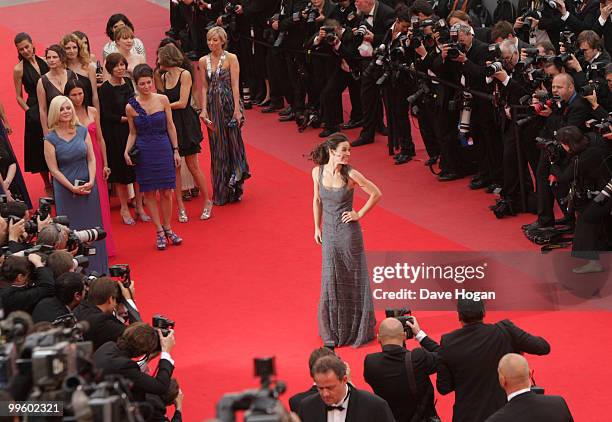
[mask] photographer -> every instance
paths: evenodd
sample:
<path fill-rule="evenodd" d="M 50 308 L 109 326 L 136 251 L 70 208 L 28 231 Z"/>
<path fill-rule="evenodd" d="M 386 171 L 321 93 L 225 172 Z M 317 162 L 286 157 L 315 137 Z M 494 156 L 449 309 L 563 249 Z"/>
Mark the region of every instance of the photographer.
<path fill-rule="evenodd" d="M 585 0 L 577 1 L 574 6 L 574 10 L 568 11 L 566 7 L 565 0 L 556 0 L 559 6 L 558 9 L 561 15 L 561 19 L 564 23 L 566 29 L 575 33 L 579 33 L 585 30 L 590 30 L 595 23 L 599 15 L 599 10 L 600 0 Z"/>
<path fill-rule="evenodd" d="M 438 352 L 439 361 L 436 385 L 440 394 L 445 395 L 455 391 L 455 403 L 453 409 L 453 422 L 467 422 L 482 421 L 506 404 L 506 395 L 499 385 L 496 368 L 501 357 L 508 353 L 526 353 L 544 355 L 550 353 L 550 347 L 547 341 L 541 337 L 534 336 L 524 331 L 507 319 L 493 324 L 484 324 L 485 308 L 484 302 L 467 299 L 459 299 L 457 305 L 458 316 L 462 327 L 441 337 L 440 348 Z"/>
<path fill-rule="evenodd" d="M 342 109 L 342 93 L 346 87 L 359 86 L 353 75 L 352 71 L 358 69 L 359 64 L 357 47 L 354 42 L 355 38 L 351 30 L 340 26 L 339 22 L 332 19 L 326 19 L 318 34 L 313 38 L 312 45 L 317 48 L 319 52 L 329 52 L 334 55 L 329 59 L 329 69 L 325 73 L 328 77 L 319 79 L 325 82 L 321 92 L 321 102 L 322 120 L 325 124 L 325 128 L 318 136 L 324 138 L 340 131 L 340 126 L 343 120 Z"/>
<path fill-rule="evenodd" d="M 138 322 L 131 325 L 114 341 L 108 341 L 95 351 L 93 358 L 95 367 L 101 370 L 104 375 L 121 375 L 132 382 L 132 391 L 135 401 L 145 401 L 147 393 L 159 396 L 165 396 L 168 392 L 174 367 L 174 362 L 170 354 L 175 345 L 174 331 L 170 330 L 166 337 L 158 330 L 143 322 Z M 161 354 L 155 377 L 149 375 L 142 372 L 137 361 L 144 360 L 161 349 Z"/>
<path fill-rule="evenodd" d="M 609 109 L 612 112 L 612 64 L 607 64 L 605 68 L 605 74 L 607 95 L 601 100 L 600 100 L 596 90 L 592 91 L 592 94 L 584 97 L 591 105 L 593 117 L 599 120 L 603 120 L 608 118 Z"/>
<path fill-rule="evenodd" d="M 577 38 L 577 44 L 579 49 L 581 60 L 576 59 L 574 55 L 565 64 L 565 66 L 577 85 L 582 87 L 588 83 L 594 83 L 601 97 L 606 94 L 607 90 L 603 90 L 598 87 L 603 87 L 603 75 L 602 71 L 605 65 L 611 62 L 610 56 L 606 51 L 602 51 L 603 46 L 600 38 L 595 32 L 590 30 L 581 32 Z"/>
<path fill-rule="evenodd" d="M 52 274 L 50 269 L 44 266 L 41 256 L 35 254 L 31 254 L 27 257 L 10 256 L 5 259 L 0 269 L 3 285 L 0 289 L 0 298 L 5 316 L 14 311 L 21 310 L 31 314 L 37 304 L 46 297 L 55 295 L 55 285 Z M 33 264 L 34 270 L 30 269 Z"/>
<path fill-rule="evenodd" d="M 386 46 L 386 54 L 389 61 L 387 68 L 383 68 L 384 72 L 376 82 L 382 89 L 388 126 L 388 142 L 389 156 L 394 154 L 394 164 L 400 165 L 410 161 L 416 154 L 411 134 L 410 121 L 408 117 L 409 105 L 407 98 L 414 83 L 412 76 L 406 71 L 402 70 L 402 66 L 406 66 L 414 61 L 414 50 L 410 40 L 407 35 L 411 25 L 411 16 L 410 9 L 401 3 L 395 10 L 396 20 L 386 34 L 383 42 Z M 386 81 L 379 85 L 379 83 L 386 75 Z"/>
<path fill-rule="evenodd" d="M 167 394 L 160 396 L 151 394 L 147 394 L 146 399 L 153 407 L 153 415 L 146 420 L 149 422 L 182 422 L 182 412 L 184 396 L 176 379 L 177 378 L 171 378 Z M 173 405 L 176 407 L 172 419 L 168 419 L 166 416 L 166 408 Z"/>
<path fill-rule="evenodd" d="M 299 412 L 300 405 L 303 400 L 311 396 L 318 394 L 317 386 L 313 384 L 310 389 L 296 394 L 289 398 L 289 406 L 291 411 L 297 413 Z M 317 361 L 321 358 L 325 356 L 335 356 L 334 351 L 326 347 L 321 347 L 314 350 L 310 355 L 308 364 L 311 378 L 314 378 L 313 368 Z"/>
<path fill-rule="evenodd" d="M 562 397 L 537 394 L 531 391 L 531 373 L 526 359 L 521 355 L 514 353 L 508 353 L 500 359 L 497 371 L 498 373 L 499 383 L 507 395 L 508 403 L 488 418 L 484 422 L 512 422 L 516 421 L 527 422 L 553 421 L 558 422 L 573 422 L 573 418 L 565 401 Z"/>
<path fill-rule="evenodd" d="M 90 328 L 85 334 L 85 341 L 92 341 L 94 350 L 98 349 L 106 342 L 116 341 L 125 330 L 126 326 L 115 316 L 120 290 L 122 295 L 127 299 L 131 297 L 129 291 L 120 283 L 107 277 L 102 277 L 91 282 L 87 296 L 74 310 L 74 314 L 79 321 L 85 320 L 89 323 Z"/>
<path fill-rule="evenodd" d="M 472 180 L 469 187 L 474 190 L 487 187 L 491 190 L 496 185 L 500 185 L 502 181 L 501 164 L 497 158 L 499 149 L 498 134 L 499 130 L 490 100 L 473 95 L 467 107 L 471 109 L 471 117 L 467 125 L 475 147 L 476 158 L 479 163 L 479 172 Z M 471 90 L 486 93 L 491 92 L 485 81 L 486 75 L 485 65 L 490 57 L 488 46 L 474 38 L 472 28 L 464 23 L 458 23 L 451 27 L 451 32 L 456 32 L 459 49 L 447 43 L 442 46 L 441 57 L 445 65 L 453 76 L 453 80 L 458 84 L 465 80 L 464 86 Z M 449 51 L 453 53 L 449 58 Z"/>
<path fill-rule="evenodd" d="M 576 126 L 582 131 L 586 130 L 585 124 L 591 115 L 591 108 L 588 102 L 576 92 L 572 78 L 565 72 L 554 77 L 552 85 L 552 93 L 555 99 L 551 104 L 543 104 L 538 114 L 546 118 L 545 126 L 541 136 L 551 140 L 555 131 L 566 126 Z M 563 153 L 559 158 L 558 162 L 551 163 L 551 157 L 543 152 L 540 157 L 536 174 L 536 191 L 538 203 L 538 219 L 533 223 L 523 226 L 523 230 L 527 232 L 534 229 L 540 230 L 554 227 L 555 221 L 553 206 L 555 197 L 559 200 L 563 195 L 557 183 L 557 178 L 554 173 L 559 173 L 567 164 L 567 157 Z M 569 215 L 563 206 L 565 217 L 564 222 L 573 224 L 573 216 Z M 534 97 L 533 104 L 540 104 L 539 100 Z M 553 163 L 556 170 L 552 172 Z"/>
<path fill-rule="evenodd" d="M 363 17 L 361 24 L 367 27 L 361 44 L 358 48 L 362 59 L 361 86 L 361 97 L 363 113 L 363 120 L 362 129 L 357 139 L 351 142 L 351 146 L 356 147 L 373 143 L 376 130 L 383 126 L 381 96 L 380 86 L 376 84 L 378 77 L 377 72 L 369 72 L 365 71 L 375 59 L 374 51 L 379 49 L 387 32 L 394 22 L 395 16 L 393 9 L 384 3 L 377 0 L 359 0 L 355 4 L 358 11 Z"/>
<path fill-rule="evenodd" d="M 610 221 L 609 207 L 604 203 L 590 199 L 589 192 L 599 191 L 612 177 L 610 166 L 612 152 L 609 146 L 598 142 L 593 134 L 586 136 L 576 127 L 570 126 L 559 129 L 556 134 L 556 139 L 563 147 L 569 157 L 569 163 L 559 178 L 559 183 L 564 186 L 569 186 L 568 207 L 578 212 L 572 247 L 572 256 L 588 260 L 586 264 L 572 270 L 578 274 L 604 271 L 599 261 L 599 251 L 607 250 L 606 223 Z"/>
<path fill-rule="evenodd" d="M 602 0 L 599 4 L 600 15 L 599 16 L 594 23 L 591 29 L 595 31 L 598 35 L 604 39 L 605 50 L 611 53 L 612 49 L 612 22 L 611 18 L 612 10 L 612 0 Z"/>
<path fill-rule="evenodd" d="M 32 318 L 35 323 L 43 321 L 54 322 L 57 318 L 70 317 L 75 318 L 72 312 L 81 302 L 85 296 L 85 285 L 83 281 L 84 277 L 81 273 L 67 272 L 57 278 L 55 282 L 55 296 L 48 297 L 43 299 L 37 304 L 32 313 Z"/>
<path fill-rule="evenodd" d="M 410 351 L 405 347 L 406 333 L 401 321 L 395 318 L 388 318 L 382 321 L 379 328 L 378 341 L 382 348 L 382 352 L 368 354 L 364 361 L 364 378 L 376 394 L 386 400 L 390 407 L 397 422 L 409 422 L 413 420 L 424 420 L 437 415 L 434 404 L 434 388 L 428 376 L 436 372 L 438 344 L 426 335 L 420 328 L 416 318 L 412 317 L 414 322 L 406 321 L 407 329 L 412 331 L 415 338 L 425 348 L 417 348 Z"/>

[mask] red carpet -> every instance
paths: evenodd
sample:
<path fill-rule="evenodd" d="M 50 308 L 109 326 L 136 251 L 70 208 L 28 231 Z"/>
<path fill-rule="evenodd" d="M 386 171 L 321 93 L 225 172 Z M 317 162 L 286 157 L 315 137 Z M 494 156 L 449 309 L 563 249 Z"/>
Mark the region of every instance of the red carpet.
<path fill-rule="evenodd" d="M 137 302 L 146 319 L 158 311 L 177 321 L 176 374 L 185 393 L 185 420 L 198 421 L 214 415 L 214 405 L 223 393 L 256 386 L 252 373 L 252 357 L 276 354 L 279 378 L 288 383 L 287 397 L 310 386 L 306 360 L 311 350 L 320 345 L 316 322 L 320 277 L 320 251 L 313 241 L 310 164 L 303 156 L 319 141 L 314 130 L 299 135 L 292 124 L 276 123 L 276 117 L 249 111 L 244 135 L 253 176 L 247 183 L 243 203 L 213 209 L 213 218 L 207 222 L 197 220 L 201 202 L 186 203 L 191 222 L 173 227 L 185 238 L 184 245 L 162 253 L 154 250 L 153 228 L 143 222 L 132 228 L 120 224 L 118 213 L 113 213 L 113 229 L 120 253 L 113 261 L 130 263 L 137 287 Z M 532 219 L 528 216 L 497 221 L 485 207 L 494 200 L 482 192 L 468 191 L 465 180 L 446 184 L 437 183 L 419 160 L 399 167 L 393 166 L 380 137 L 376 144 L 353 150 L 352 164 L 381 187 L 384 195 L 381 204 L 362 222 L 367 250 L 535 250 L 521 235 L 519 225 Z M 553 347 L 548 357 L 528 357 L 537 380 L 551 394 L 562 394 L 567 400 L 577 421 L 607 421 L 612 410 L 608 385 L 612 370 L 607 364 L 612 348 L 612 315 L 608 312 L 490 313 L 488 320 L 510 317 L 522 328 L 547 338 Z M 15 131 L 11 138 L 18 155 L 22 159 L 23 115 L 15 103 L 11 75 L 16 53 L 11 41 L 16 32 L 27 31 L 32 35 L 39 52 L 69 30 L 80 29 L 86 31 L 98 56 L 105 39 L 104 25 L 109 14 L 123 12 L 133 20 L 137 36 L 146 43 L 150 63 L 154 60 L 154 50 L 168 23 L 167 11 L 142 0 L 97 2 L 58 0 L 1 8 L 0 45 L 3 60 L 0 69 L 0 97 Z M 426 312 L 418 315 L 421 325 L 435 339 L 458 326 L 454 312 Z M 360 388 L 367 388 L 362 376 L 363 356 L 379 349 L 375 343 L 360 349 L 343 348 L 338 352 L 351 365 L 353 382 Z M 452 397 L 439 397 L 438 408 L 444 420 L 451 420 Z M 36 198 L 43 191 L 38 176 L 27 175 L 31 193 Z M 201 155 L 204 168 L 208 168 L 208 152 Z M 426 158 L 422 145 L 417 152 L 420 159 Z"/>

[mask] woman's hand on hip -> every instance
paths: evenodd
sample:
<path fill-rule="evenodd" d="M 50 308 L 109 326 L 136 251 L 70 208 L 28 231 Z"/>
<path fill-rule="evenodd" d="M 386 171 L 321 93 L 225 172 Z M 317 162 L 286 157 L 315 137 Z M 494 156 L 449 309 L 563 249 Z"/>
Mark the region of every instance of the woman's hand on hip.
<path fill-rule="evenodd" d="M 180 166 L 181 162 L 181 158 L 179 153 L 178 150 L 174 150 L 173 159 L 174 159 L 175 167 L 177 168 Z"/>
<path fill-rule="evenodd" d="M 348 223 L 352 221 L 358 221 L 360 218 L 357 212 L 353 210 L 351 211 L 346 211 L 342 213 L 342 222 L 344 223 Z"/>
<path fill-rule="evenodd" d="M 322 245 L 322 233 L 320 228 L 316 228 L 318 229 L 315 229 L 314 238 L 316 244 L 318 245 Z"/>

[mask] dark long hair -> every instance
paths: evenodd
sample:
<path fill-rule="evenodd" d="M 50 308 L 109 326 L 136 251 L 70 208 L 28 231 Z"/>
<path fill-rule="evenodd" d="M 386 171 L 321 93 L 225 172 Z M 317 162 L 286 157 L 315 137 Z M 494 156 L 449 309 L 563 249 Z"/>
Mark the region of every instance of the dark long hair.
<path fill-rule="evenodd" d="M 61 46 L 57 44 L 53 44 L 48 47 L 45 51 L 45 60 L 47 55 L 48 51 L 53 51 L 58 54 L 60 60 L 63 65 L 65 66 L 67 60 L 65 51 Z"/>
<path fill-rule="evenodd" d="M 30 35 L 24 32 L 20 32 L 22 33 L 19 33 L 15 36 L 14 41 L 15 46 L 24 41 L 28 41 L 29 43 L 33 45 L 33 43 L 32 39 Z M 19 52 L 18 53 L 18 61 L 22 61 L 24 59 L 23 58 Z M 35 48 L 34 50 L 34 55 L 35 53 Z"/>
<path fill-rule="evenodd" d="M 68 98 L 70 93 L 74 88 L 79 88 L 83 90 L 83 95 L 86 92 L 84 83 L 81 80 L 77 79 L 71 79 L 66 83 L 64 91 L 64 95 Z M 86 110 L 87 108 L 86 103 L 81 105 L 85 107 Z"/>
<path fill-rule="evenodd" d="M 327 138 L 327 140 L 320 144 L 312 150 L 308 158 L 319 165 L 324 165 L 328 163 L 330 158 L 329 150 L 336 150 L 339 144 L 350 141 L 347 136 L 341 133 L 336 133 Z M 349 167 L 343 164 L 340 173 L 345 183 L 348 183 L 349 177 L 348 175 L 349 171 Z"/>
<path fill-rule="evenodd" d="M 127 27 L 134 31 L 134 27 L 131 21 L 124 14 L 118 13 L 120 14 L 114 14 L 110 16 L 107 22 L 105 31 L 107 36 L 113 41 L 115 40 L 114 34 L 113 27 L 118 21 L 123 21 Z"/>
<path fill-rule="evenodd" d="M 564 145 L 566 145 L 570 148 L 568 154 L 573 157 L 579 155 L 588 148 L 590 144 L 589 140 L 577 127 L 573 126 L 569 126 L 558 129 L 555 136 L 557 141 Z"/>

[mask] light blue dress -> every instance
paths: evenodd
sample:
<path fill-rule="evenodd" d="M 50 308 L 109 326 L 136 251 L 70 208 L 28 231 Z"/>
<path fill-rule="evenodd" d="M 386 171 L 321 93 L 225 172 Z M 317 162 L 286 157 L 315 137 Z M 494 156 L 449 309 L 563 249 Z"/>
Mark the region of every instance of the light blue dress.
<path fill-rule="evenodd" d="M 103 226 L 97 183 L 95 183 L 91 193 L 87 195 L 75 195 L 54 179 L 53 183 L 57 215 L 68 215 L 71 230 L 82 230 Z M 89 175 L 87 161 L 87 149 L 85 141 L 88 130 L 82 126 L 76 126 L 76 133 L 72 139 L 66 140 L 60 138 L 55 131 L 49 132 L 45 139 L 55 147 L 55 154 L 59 171 L 73 184 L 78 180 L 89 181 Z M 89 256 L 89 265 L 85 272 L 89 273 L 95 271 L 101 274 L 108 274 L 108 258 L 105 241 L 92 242 L 92 246 L 96 248 L 96 255 Z"/>

